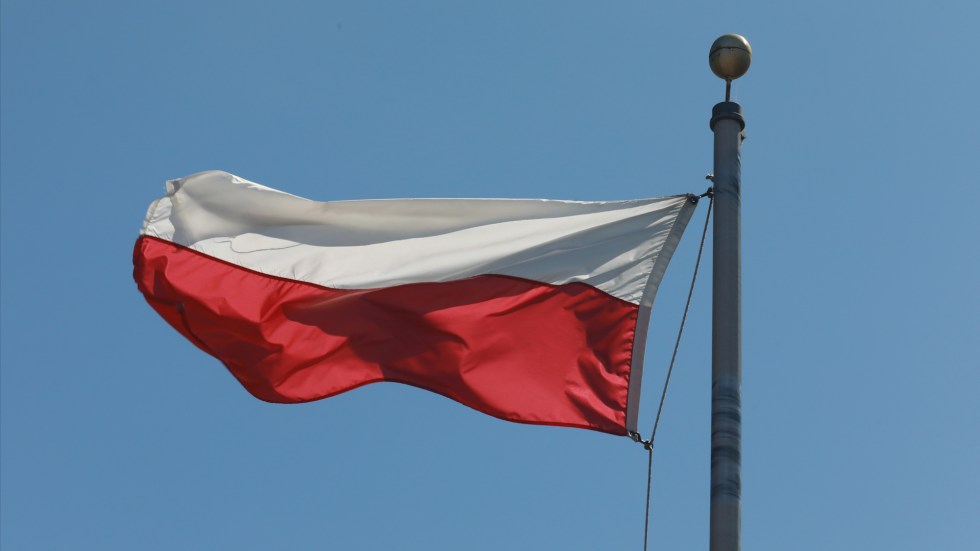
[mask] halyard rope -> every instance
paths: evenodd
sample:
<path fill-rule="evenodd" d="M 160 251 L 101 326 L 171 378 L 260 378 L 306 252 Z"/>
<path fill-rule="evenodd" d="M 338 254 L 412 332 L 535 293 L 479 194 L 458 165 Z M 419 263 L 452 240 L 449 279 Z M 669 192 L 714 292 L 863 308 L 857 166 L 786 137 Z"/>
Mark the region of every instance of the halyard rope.
<path fill-rule="evenodd" d="M 655 420 L 649 440 L 643 440 L 635 433 L 631 435 L 635 440 L 641 443 L 648 452 L 648 471 L 646 497 L 646 505 L 644 529 L 644 551 L 647 551 L 649 527 L 650 504 L 652 476 L 653 447 L 665 400 L 666 394 L 677 355 L 690 305 L 701 260 L 713 204 L 713 189 L 709 188 L 706 192 L 697 198 L 692 195 L 692 200 L 706 196 L 710 199 L 693 275 L 682 318 L 675 343 L 671 360 L 667 372 Z"/>

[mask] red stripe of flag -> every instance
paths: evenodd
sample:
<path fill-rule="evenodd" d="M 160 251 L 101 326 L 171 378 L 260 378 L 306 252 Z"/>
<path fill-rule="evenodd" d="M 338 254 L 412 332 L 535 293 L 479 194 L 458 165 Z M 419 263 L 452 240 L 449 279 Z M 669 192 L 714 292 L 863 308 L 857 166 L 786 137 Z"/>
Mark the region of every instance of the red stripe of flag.
<path fill-rule="evenodd" d="M 252 395 L 269 402 L 305 402 L 328 397 L 376 381 L 400 382 L 439 393 L 477 410 L 509 421 L 586 428 L 619 435 L 625 434 L 630 367 L 638 306 L 611 296 L 584 283 L 553 285 L 507 276 L 485 275 L 441 283 L 417 283 L 377 289 L 341 290 L 270 276 L 229 264 L 171 242 L 144 236 L 137 241 L 134 253 L 134 278 L 149 303 L 165 320 L 204 351 L 219 359 Z"/>

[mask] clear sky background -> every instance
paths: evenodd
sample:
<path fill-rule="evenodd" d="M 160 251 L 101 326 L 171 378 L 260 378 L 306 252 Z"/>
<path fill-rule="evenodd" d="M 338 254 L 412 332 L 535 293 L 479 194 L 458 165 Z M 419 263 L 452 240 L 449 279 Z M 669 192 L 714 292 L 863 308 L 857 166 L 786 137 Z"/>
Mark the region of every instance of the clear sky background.
<path fill-rule="evenodd" d="M 633 1 L 253 2 L 245 1 L 63 2 L 2 0 L 2 121 L 2 267 L 0 373 L 0 546 L 7 549 L 638 549 L 642 546 L 646 453 L 629 439 L 583 430 L 519 425 L 488 417 L 435 394 L 396 384 L 373 384 L 321 402 L 288 406 L 263 403 L 249 396 L 217 361 L 187 343 L 147 306 L 131 279 L 131 251 L 146 209 L 170 179 L 214 168 L 317 200 L 394 197 L 539 197 L 584 200 L 621 199 L 704 191 L 711 161 L 710 113 L 725 87 L 707 68 L 707 48 L 720 33 L 743 33 L 755 48 L 752 69 L 733 86 L 748 123 L 743 153 L 744 433 L 743 537 L 744 549 L 975 549 L 978 520 L 980 280 L 980 202 L 976 2 L 683 2 Z M 656 445 L 651 534 L 652 549 L 706 549 L 709 534 L 710 255 L 703 268 Z M 691 273 L 705 205 L 695 215 L 662 287 L 651 326 L 641 420 L 648 435 Z"/>

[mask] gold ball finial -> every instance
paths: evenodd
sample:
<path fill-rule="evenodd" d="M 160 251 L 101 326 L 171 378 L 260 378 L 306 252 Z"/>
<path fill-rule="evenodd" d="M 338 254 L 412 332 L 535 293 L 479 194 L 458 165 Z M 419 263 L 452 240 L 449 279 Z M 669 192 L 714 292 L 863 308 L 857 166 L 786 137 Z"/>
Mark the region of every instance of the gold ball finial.
<path fill-rule="evenodd" d="M 751 63 L 752 50 L 747 40 L 739 34 L 725 34 L 716 39 L 712 45 L 709 54 L 709 64 L 713 73 L 727 81 L 737 79 L 746 73 Z"/>

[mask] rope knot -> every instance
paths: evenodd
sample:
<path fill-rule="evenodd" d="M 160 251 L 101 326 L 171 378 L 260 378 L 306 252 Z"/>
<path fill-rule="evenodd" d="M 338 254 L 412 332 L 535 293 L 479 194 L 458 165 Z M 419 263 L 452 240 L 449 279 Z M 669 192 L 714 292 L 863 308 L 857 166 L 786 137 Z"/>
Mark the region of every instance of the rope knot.
<path fill-rule="evenodd" d="M 645 450 L 652 452 L 653 448 L 653 444 L 652 440 L 644 440 L 639 433 L 635 432 L 629 432 L 628 435 L 633 441 L 642 444 Z"/>

